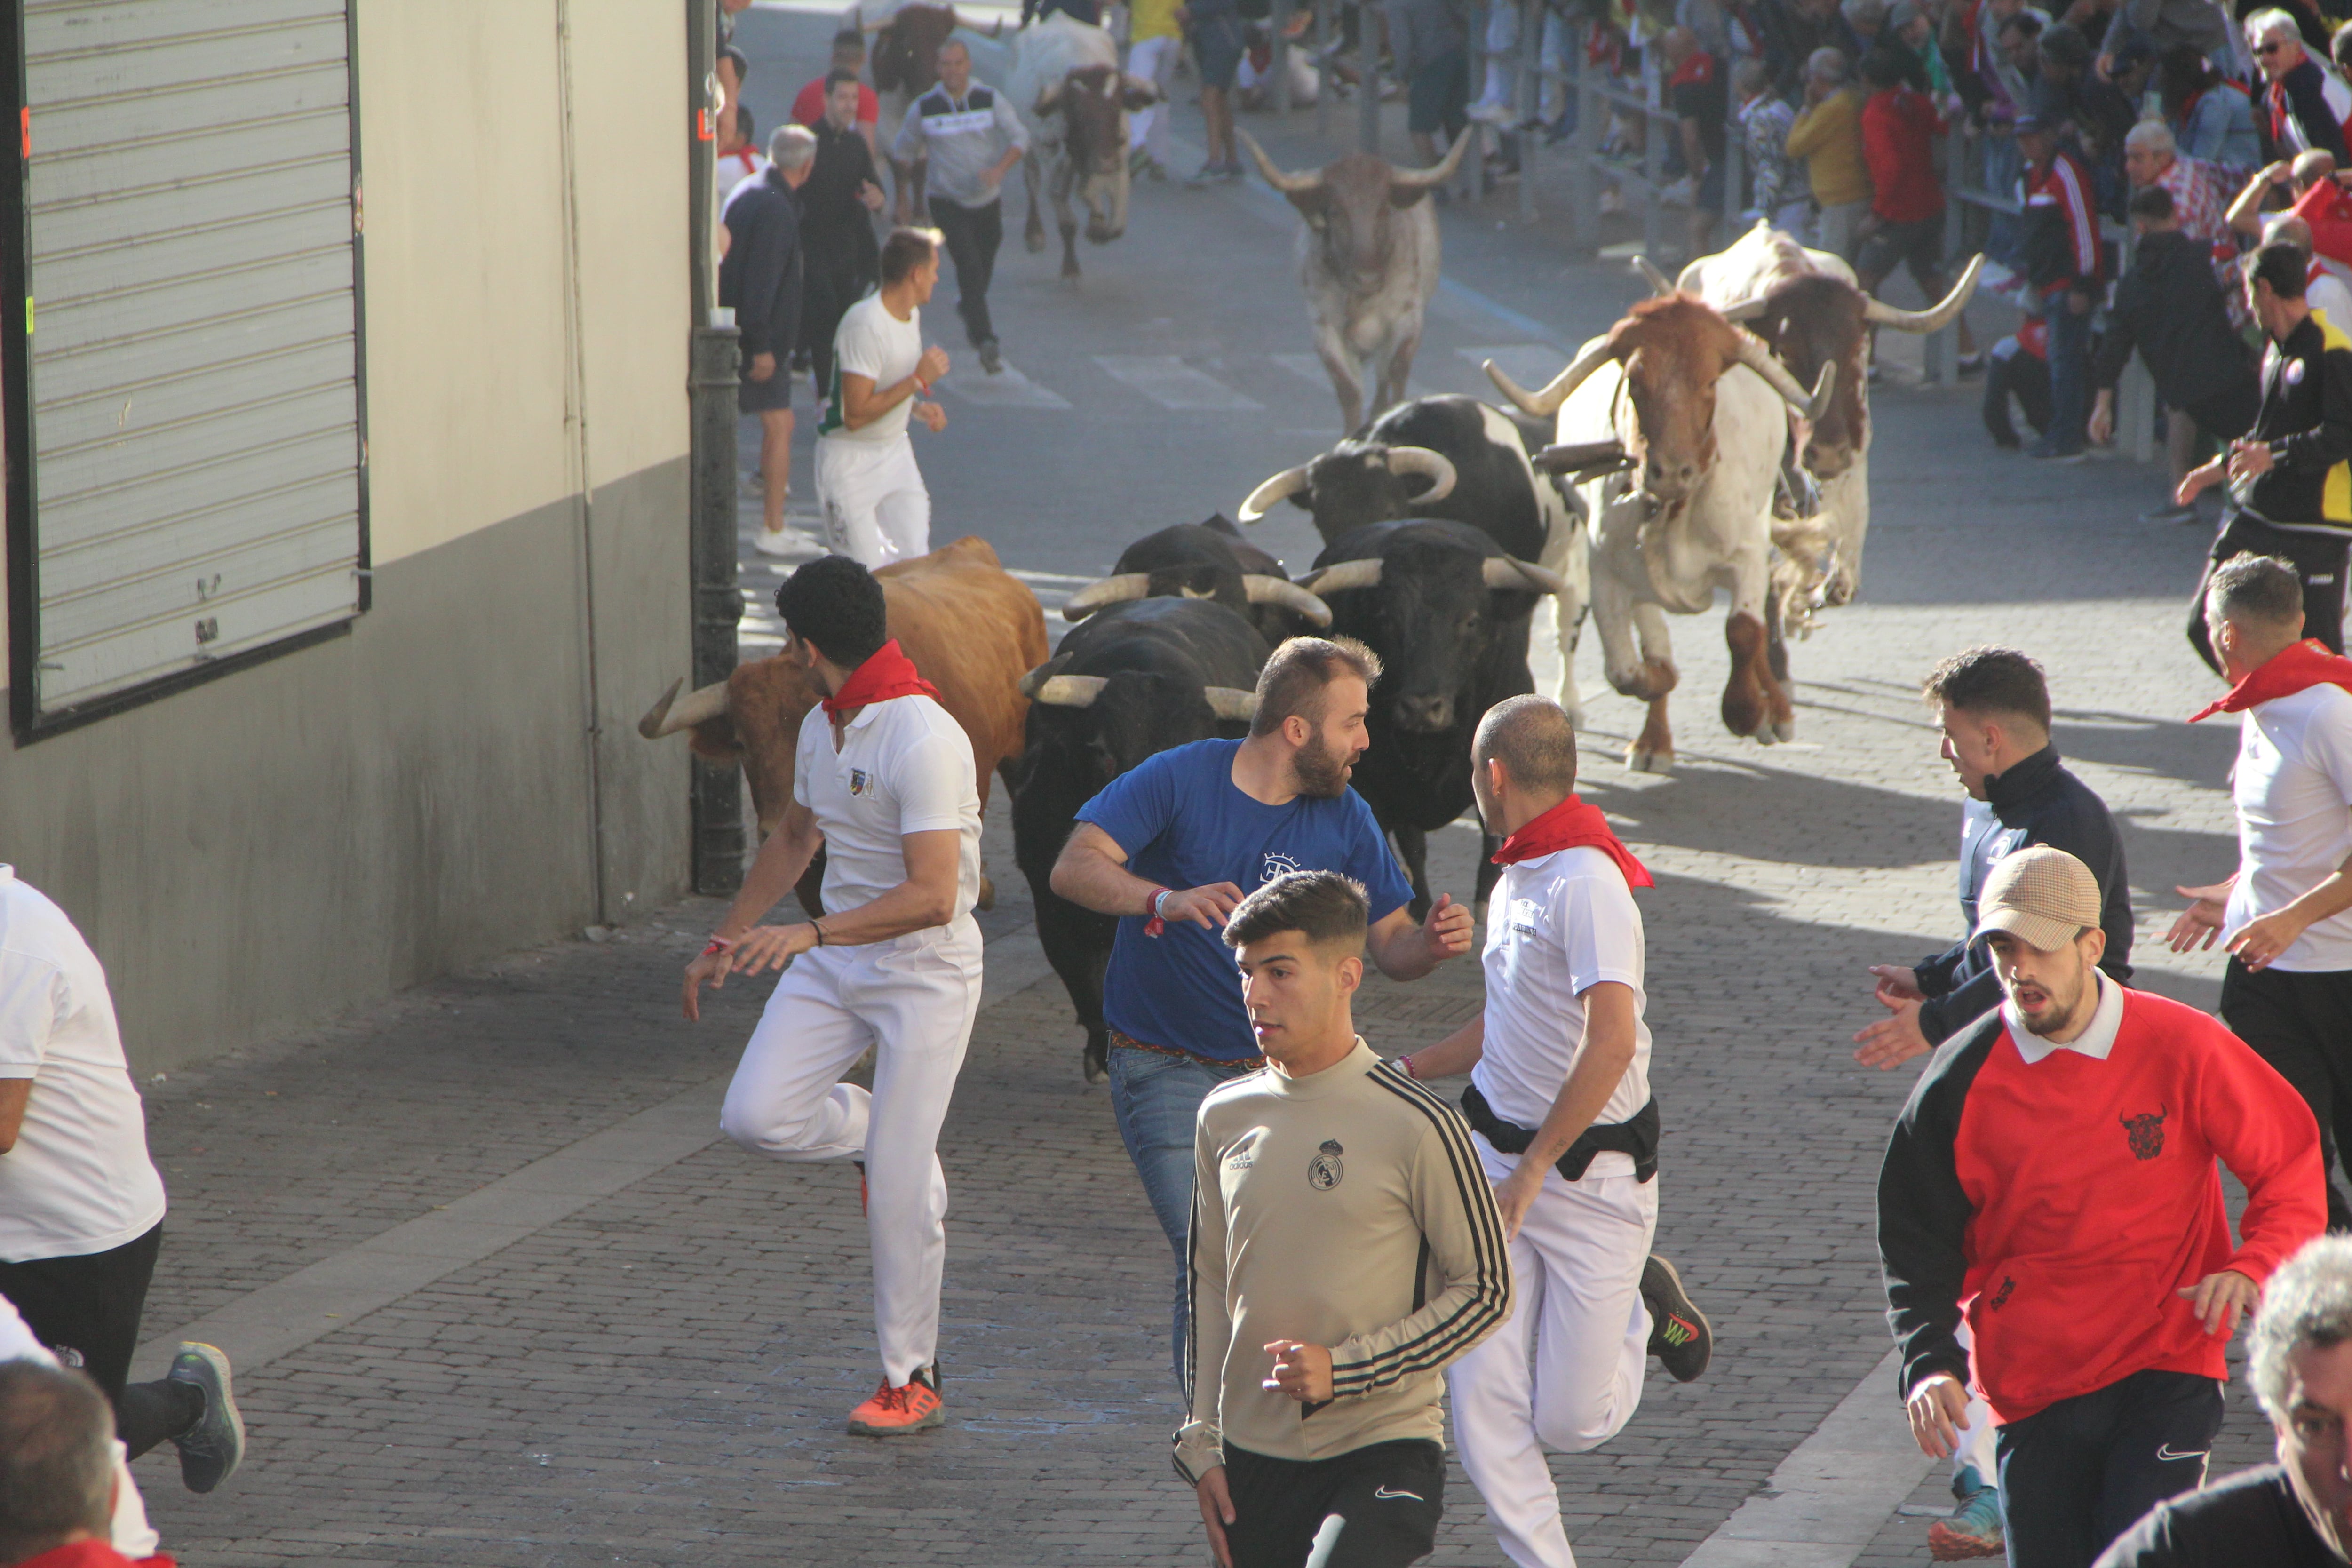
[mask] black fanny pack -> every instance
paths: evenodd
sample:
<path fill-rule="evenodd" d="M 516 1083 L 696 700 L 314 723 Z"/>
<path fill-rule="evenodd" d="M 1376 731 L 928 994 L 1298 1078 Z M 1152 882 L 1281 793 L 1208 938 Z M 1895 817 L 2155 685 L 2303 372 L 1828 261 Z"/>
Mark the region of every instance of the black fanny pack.
<path fill-rule="evenodd" d="M 1596 1154 L 1604 1152 L 1622 1152 L 1633 1157 L 1637 1180 L 1644 1184 L 1654 1178 L 1660 1123 L 1657 1102 L 1654 1095 L 1630 1120 L 1620 1123 L 1591 1125 L 1559 1158 L 1556 1167 L 1567 1181 L 1581 1180 Z M 1522 1154 L 1533 1142 L 1537 1131 L 1503 1120 L 1496 1115 L 1474 1083 L 1464 1089 L 1460 1107 L 1472 1128 L 1500 1152 Z"/>

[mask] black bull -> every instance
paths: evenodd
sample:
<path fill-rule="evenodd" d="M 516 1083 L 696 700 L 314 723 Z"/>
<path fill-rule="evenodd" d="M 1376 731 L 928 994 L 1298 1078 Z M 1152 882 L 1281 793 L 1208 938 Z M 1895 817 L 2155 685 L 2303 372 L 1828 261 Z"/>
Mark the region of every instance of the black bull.
<path fill-rule="evenodd" d="M 1527 657 L 1529 622 L 1539 595 L 1559 591 L 1557 576 L 1508 555 L 1486 532 L 1458 522 L 1406 520 L 1354 530 L 1328 546 L 1302 583 L 1333 607 L 1332 634 L 1357 637 L 1381 658 L 1384 672 L 1370 695 L 1368 751 L 1356 763 L 1351 782 L 1396 845 L 1412 885 L 1412 918 L 1423 919 L 1433 900 L 1426 871 L 1426 834 L 1457 819 L 1474 805 L 1470 745 L 1479 719 L 1493 703 L 1534 690 Z M 1490 835 L 1481 859 L 1475 896 L 1483 901 L 1496 879 Z"/>
<path fill-rule="evenodd" d="M 1269 651 L 1265 638 L 1235 611 L 1213 601 L 1157 596 L 1112 605 L 1067 634 L 1055 658 L 1023 683 L 1031 698 L 1025 747 L 1012 784 L 1015 858 L 1033 891 L 1040 942 L 1087 1033 L 1083 1067 L 1090 1082 L 1105 1076 L 1108 1037 L 1103 1012 L 1103 978 L 1116 933 L 1116 919 L 1082 909 L 1053 892 L 1051 875 L 1080 808 L 1107 784 L 1159 752 L 1214 736 L 1236 738 L 1246 731 L 1250 696 Z"/>

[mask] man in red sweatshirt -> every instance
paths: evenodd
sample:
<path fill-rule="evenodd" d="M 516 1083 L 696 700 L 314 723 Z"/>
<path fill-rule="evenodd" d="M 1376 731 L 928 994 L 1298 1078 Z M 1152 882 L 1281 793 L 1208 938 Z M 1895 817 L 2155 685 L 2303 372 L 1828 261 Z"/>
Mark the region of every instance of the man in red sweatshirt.
<path fill-rule="evenodd" d="M 1945 197 L 1934 162 L 1934 141 L 1943 128 L 1931 100 L 1905 81 L 1905 59 L 1885 50 L 1874 50 L 1862 59 L 1861 73 L 1868 95 L 1861 113 L 1864 150 L 1872 184 L 1871 210 L 1858 227 L 1863 239 L 1855 257 L 1857 281 L 1873 294 L 1906 262 L 1927 301 L 1941 300 L 1949 290 L 1943 268 Z M 1964 314 L 1958 321 L 1960 353 L 1970 359 L 1977 351 Z"/>
<path fill-rule="evenodd" d="M 1941 1046 L 1899 1118 L 1884 1162 L 1879 1190 L 1879 1240 L 1892 1325 L 1904 1356 L 1900 1384 L 1921 1449 L 1938 1458 L 1950 1453 L 1970 1375 L 1991 1408 L 2011 1568 L 2082 1568 L 2158 1501 L 2200 1486 L 2222 1414 L 2226 1342 L 2273 1269 L 2326 1224 L 2317 1128 L 2306 1105 L 2281 1076 L 2207 1014 L 2106 979 L 2095 967 L 2105 947 L 2098 883 L 2082 862 L 2058 849 L 2033 846 L 2005 858 L 1987 878 L 1975 933 L 1990 942 L 2005 1004 Z M 2228 1166 L 2248 1191 L 2239 1245 L 2232 1245 L 2216 1161 Z M 1964 1317 L 1973 1337 L 1973 1362 L 1956 1336 Z"/>

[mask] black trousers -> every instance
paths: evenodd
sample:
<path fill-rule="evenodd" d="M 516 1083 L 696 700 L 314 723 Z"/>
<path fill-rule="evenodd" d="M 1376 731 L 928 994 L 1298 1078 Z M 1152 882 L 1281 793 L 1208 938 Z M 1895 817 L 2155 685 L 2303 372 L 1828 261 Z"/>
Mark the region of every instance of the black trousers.
<path fill-rule="evenodd" d="M 0 1264 L 0 1294 L 16 1307 L 34 1336 L 55 1351 L 71 1350 L 114 1405 L 118 1434 L 133 1459 L 170 1437 L 186 1432 L 203 1414 L 203 1394 L 192 1385 L 163 1381 L 130 1385 L 126 1381 L 138 1341 L 143 1305 L 160 1248 L 161 1223 L 133 1241 L 102 1253 Z"/>
<path fill-rule="evenodd" d="M 2227 963 L 2219 1007 L 2226 1025 L 2294 1087 L 2311 1109 L 2319 1129 L 2330 1231 L 2352 1232 L 2352 1207 L 2333 1174 L 2340 1166 L 2345 1125 L 2352 1121 L 2352 971 L 2252 970 L 2233 955 Z"/>
<path fill-rule="evenodd" d="M 1227 1445 L 1224 1451 L 1228 1487 L 1235 1515 L 1226 1535 L 1234 1568 L 1402 1568 L 1431 1553 L 1443 1507 L 1444 1468 L 1440 1446 L 1425 1439 L 1379 1443 L 1323 1460 L 1301 1461 L 1268 1458 Z"/>
<path fill-rule="evenodd" d="M 2203 1484 L 2210 1445 L 2223 1420 L 2222 1384 L 2210 1378 L 2174 1372 L 2142 1371 L 2090 1394 L 2068 1399 L 1998 1429 L 1997 1459 L 2010 1568 L 2087 1568 L 2107 1546 L 2158 1502 Z"/>
<path fill-rule="evenodd" d="M 934 195 L 929 199 L 931 216 L 943 238 L 955 270 L 958 290 L 957 310 L 964 324 L 970 343 L 975 348 L 996 340 L 986 302 L 995 260 L 1003 237 L 1002 199 L 970 207 Z"/>
<path fill-rule="evenodd" d="M 2204 618 L 2204 595 L 2212 567 L 2243 552 L 2284 558 L 2294 567 L 2304 584 L 2305 637 L 2316 637 L 2339 655 L 2344 652 L 2345 572 L 2352 533 L 2281 529 L 2232 510 L 2226 513 L 2190 607 L 2187 633 L 2194 649 L 2218 675 L 2220 665 L 2210 647 Z"/>
<path fill-rule="evenodd" d="M 842 316 L 870 289 L 876 279 L 870 237 L 861 248 L 855 235 L 810 235 L 803 231 L 805 261 L 800 338 L 808 349 L 817 404 L 821 410 L 833 394 L 832 379 L 835 337 Z"/>

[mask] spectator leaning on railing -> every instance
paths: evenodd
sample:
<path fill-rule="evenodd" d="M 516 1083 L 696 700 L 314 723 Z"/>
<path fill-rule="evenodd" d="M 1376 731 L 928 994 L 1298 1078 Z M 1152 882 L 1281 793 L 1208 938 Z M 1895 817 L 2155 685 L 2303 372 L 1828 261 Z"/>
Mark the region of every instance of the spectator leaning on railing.
<path fill-rule="evenodd" d="M 1787 144 L 1795 112 L 1788 103 L 1772 93 L 1770 67 L 1762 59 L 1748 58 L 1736 67 L 1732 82 L 1740 105 L 1738 114 L 1745 153 L 1751 172 L 1754 213 L 1775 228 L 1801 238 L 1806 234 L 1811 215 L 1811 192 L 1806 165 L 1788 156 Z"/>
<path fill-rule="evenodd" d="M 2074 462 L 2084 455 L 2085 383 L 2092 310 L 2102 283 L 2102 260 L 2089 176 L 2078 160 L 2061 146 L 2056 125 L 2032 116 L 2016 122 L 2019 148 L 2027 161 L 2021 245 L 2029 285 L 2048 321 L 2053 403 L 2053 426 L 2028 454 L 2042 458 Z"/>
<path fill-rule="evenodd" d="M 1873 192 L 1871 208 L 1860 225 L 1862 238 L 1853 261 L 1859 283 L 1874 295 L 1899 267 L 1907 266 L 1927 300 L 1941 300 L 1949 288 L 1942 268 L 1945 198 L 1934 162 L 1934 141 L 1943 128 L 1930 100 L 1905 80 L 1900 59 L 1883 48 L 1864 58 L 1862 75 L 1869 93 L 1860 120 Z M 1977 348 L 1964 316 L 1957 323 L 1963 363 L 1975 361 Z"/>
<path fill-rule="evenodd" d="M 1837 49 L 1826 47 L 1815 50 L 1807 64 L 1804 110 L 1797 117 L 1788 136 L 1787 153 L 1806 159 L 1811 189 L 1818 210 L 1816 241 L 1820 248 L 1843 257 L 1850 253 L 1858 224 L 1868 209 L 1870 193 L 1860 124 L 1860 96 L 1847 81 L 1848 62 Z"/>

